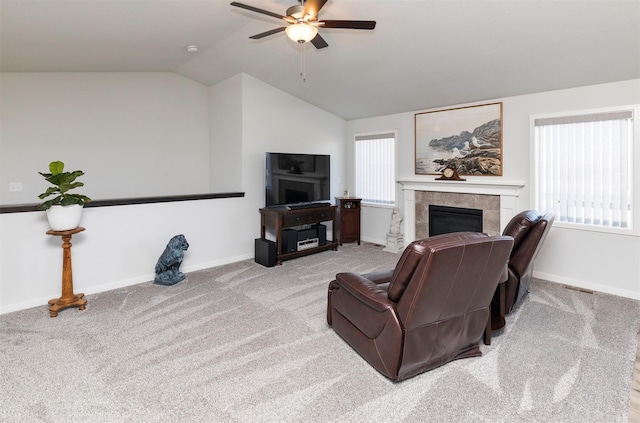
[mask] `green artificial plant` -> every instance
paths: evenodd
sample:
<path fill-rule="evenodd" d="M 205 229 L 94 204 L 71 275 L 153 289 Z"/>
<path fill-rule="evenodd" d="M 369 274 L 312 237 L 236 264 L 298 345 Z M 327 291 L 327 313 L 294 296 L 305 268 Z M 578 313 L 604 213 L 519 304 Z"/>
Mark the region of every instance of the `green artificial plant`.
<path fill-rule="evenodd" d="M 41 175 L 50 183 L 55 186 L 49 188 L 37 197 L 43 199 L 52 195 L 58 194 L 55 198 L 45 201 L 37 207 L 41 210 L 46 210 L 55 205 L 67 206 L 70 205 L 83 205 L 92 200 L 88 197 L 80 194 L 70 194 L 68 191 L 85 185 L 81 182 L 75 180 L 85 172 L 79 170 L 71 172 L 64 172 L 64 163 L 60 161 L 54 161 L 49 164 L 50 173 L 37 172 Z"/>

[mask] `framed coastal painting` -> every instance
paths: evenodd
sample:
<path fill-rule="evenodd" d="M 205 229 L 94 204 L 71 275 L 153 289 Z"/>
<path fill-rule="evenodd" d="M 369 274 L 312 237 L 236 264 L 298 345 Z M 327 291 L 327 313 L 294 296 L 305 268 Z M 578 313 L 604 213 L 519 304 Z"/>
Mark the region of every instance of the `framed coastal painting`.
<path fill-rule="evenodd" d="M 415 174 L 422 175 L 441 174 L 445 168 L 452 167 L 456 169 L 459 175 L 486 176 L 502 176 L 502 102 L 420 113 L 415 113 Z"/>

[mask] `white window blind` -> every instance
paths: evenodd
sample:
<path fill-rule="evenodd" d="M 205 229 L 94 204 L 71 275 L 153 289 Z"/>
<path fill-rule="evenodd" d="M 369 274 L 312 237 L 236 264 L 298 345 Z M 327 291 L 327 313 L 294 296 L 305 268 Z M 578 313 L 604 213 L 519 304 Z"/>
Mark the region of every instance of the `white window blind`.
<path fill-rule="evenodd" d="M 360 135 L 355 135 L 355 195 L 362 199 L 364 203 L 395 205 L 395 133 L 381 133 L 380 134 Z"/>
<path fill-rule="evenodd" d="M 536 209 L 543 211 L 554 211 L 557 221 L 611 228 L 627 228 L 631 227 L 632 205 L 631 180 L 632 176 L 633 110 L 621 110 L 612 112 L 534 119 Z"/>

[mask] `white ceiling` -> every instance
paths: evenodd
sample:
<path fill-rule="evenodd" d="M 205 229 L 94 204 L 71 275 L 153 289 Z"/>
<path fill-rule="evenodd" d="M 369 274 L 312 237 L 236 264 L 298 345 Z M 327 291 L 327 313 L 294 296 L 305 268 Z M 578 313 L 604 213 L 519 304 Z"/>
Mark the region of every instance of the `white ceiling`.
<path fill-rule="evenodd" d="M 376 30 L 319 29 L 329 48 L 317 50 L 308 44 L 305 53 L 306 83 L 300 77 L 302 49 L 282 32 L 256 41 L 247 37 L 281 26 L 283 21 L 231 6 L 226 0 L 0 0 L 0 70 L 4 72 L 134 72 L 171 71 L 210 86 L 242 71 L 342 118 L 350 119 L 391 114 L 551 90 L 640 78 L 640 0 L 329 0 L 319 14 L 319 19 L 377 20 Z M 245 0 L 241 2 L 284 15 L 287 7 L 297 4 L 295 0 Z M 187 53 L 185 47 L 194 43 L 201 49 L 195 54 Z"/>

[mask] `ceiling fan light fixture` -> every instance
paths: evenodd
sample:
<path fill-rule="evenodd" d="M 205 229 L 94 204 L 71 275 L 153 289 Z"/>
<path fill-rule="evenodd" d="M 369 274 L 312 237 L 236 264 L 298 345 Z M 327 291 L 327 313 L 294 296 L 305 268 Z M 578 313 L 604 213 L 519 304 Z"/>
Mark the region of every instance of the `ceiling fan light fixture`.
<path fill-rule="evenodd" d="M 317 34 L 318 30 L 316 27 L 303 22 L 299 22 L 286 27 L 285 31 L 288 37 L 292 40 L 299 43 L 303 43 L 311 41 Z"/>

